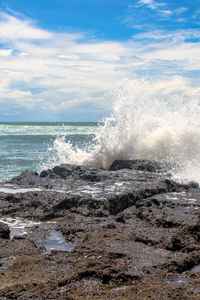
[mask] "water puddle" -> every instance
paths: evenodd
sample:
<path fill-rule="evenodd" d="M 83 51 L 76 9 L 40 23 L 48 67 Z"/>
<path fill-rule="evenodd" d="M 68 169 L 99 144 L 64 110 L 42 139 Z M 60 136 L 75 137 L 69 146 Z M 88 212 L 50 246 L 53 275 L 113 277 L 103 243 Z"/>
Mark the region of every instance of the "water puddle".
<path fill-rule="evenodd" d="M 12 257 L 8 257 L 2 258 L 0 260 L 0 272 L 3 271 L 5 271 L 9 267 L 13 265 L 14 261 L 16 261 L 16 257 L 14 256 L 10 256 Z"/>
<path fill-rule="evenodd" d="M 22 237 L 23 235 L 27 234 L 26 227 L 32 227 L 32 226 L 40 224 L 40 222 L 35 222 L 27 220 L 22 220 L 18 218 L 12 219 L 14 218 L 0 218 L 0 222 L 4 223 L 8 225 L 10 229 L 10 239 L 13 239 L 13 237 L 18 236 Z"/>
<path fill-rule="evenodd" d="M 123 186 L 124 184 L 124 182 L 115 182 L 114 184 L 117 186 Z"/>
<path fill-rule="evenodd" d="M 23 194 L 29 192 L 50 192 L 63 193 L 70 192 L 68 191 L 63 190 L 49 189 L 33 188 L 20 188 L 18 187 L 12 186 L 10 187 L 0 187 L 0 193 L 15 194 L 19 194 L 19 193 Z"/>
<path fill-rule="evenodd" d="M 37 188 L 22 188 L 14 187 L 10 188 L 2 187 L 4 188 L 0 188 L 0 192 L 4 193 L 13 194 L 21 193 L 34 192 L 39 192 L 44 190 Z"/>
<path fill-rule="evenodd" d="M 111 291 L 118 291 L 125 290 L 130 288 L 130 286 L 124 286 L 120 287 L 112 288 Z"/>
<path fill-rule="evenodd" d="M 42 245 L 46 250 L 42 253 L 45 254 L 50 253 L 52 249 L 53 250 L 58 250 L 67 251 L 71 251 L 75 246 L 72 245 L 67 243 L 64 238 L 62 234 L 62 233 L 59 232 L 55 230 L 53 230 L 47 238 L 46 243 Z"/>
<path fill-rule="evenodd" d="M 2 222 L 8 225 L 10 229 L 10 239 L 12 239 L 17 236 L 21 237 L 27 234 L 27 229 L 36 225 L 45 225 L 45 223 L 29 221 L 30 220 L 22 220 L 18 218 L 15 219 L 11 218 L 0 218 L 0 222 Z M 53 250 L 71 251 L 75 246 L 72 245 L 67 243 L 61 233 L 55 230 L 52 230 L 49 236 L 47 236 L 45 244 L 40 245 L 37 247 L 43 247 L 46 249 L 44 253 L 50 253 L 52 249 Z M 39 242 L 38 238 L 33 242 L 39 243 Z M 56 223 L 54 222 L 47 222 L 50 223 Z"/>
<path fill-rule="evenodd" d="M 184 283 L 186 283 L 188 279 L 186 278 L 188 277 L 182 276 L 181 275 L 171 281 L 169 281 L 170 286 L 171 285 L 174 285 Z M 195 272 L 200 272 L 200 265 L 196 265 L 198 266 L 194 266 L 191 270 L 188 271 Z"/>
<path fill-rule="evenodd" d="M 178 277 L 171 281 L 169 281 L 170 286 L 171 285 L 175 285 L 177 284 L 186 283 L 187 282 L 187 278 L 183 276 L 178 276 Z"/>
<path fill-rule="evenodd" d="M 43 254 L 47 254 L 54 250 L 71 251 L 75 246 L 67 243 L 61 233 L 55 230 L 50 231 L 50 233 L 46 238 L 46 242 L 44 242 L 44 240 L 41 234 L 41 241 L 36 232 L 37 237 L 36 239 L 28 235 L 33 233 L 31 227 L 35 226 L 36 225 L 40 225 L 39 231 L 41 229 L 45 234 L 45 230 L 50 230 L 47 228 L 55 228 L 55 223 L 57 222 L 48 222 L 44 223 L 40 222 L 35 222 L 28 220 L 22 220 L 18 218 L 12 219 L 14 218 L 0 218 L 0 222 L 4 223 L 8 225 L 10 229 L 10 239 L 13 239 L 15 237 L 22 237 L 25 235 L 29 236 L 29 240 L 35 243 L 35 245 L 39 248 L 43 247 L 44 251 Z M 17 259 L 17 257 L 11 256 L 11 257 L 0 258 L 0 272 L 5 270 L 10 266 L 14 263 L 13 262 Z"/>
<path fill-rule="evenodd" d="M 196 201 L 197 203 L 197 199 L 190 198 L 186 199 L 188 200 L 188 203 L 194 203 L 194 205 Z"/>
<path fill-rule="evenodd" d="M 200 272 L 200 265 L 196 266 L 195 266 L 189 271 L 194 272 Z"/>
<path fill-rule="evenodd" d="M 80 196 L 85 194 L 88 195 L 92 195 L 90 196 L 95 197 L 102 193 L 102 188 L 97 187 L 93 186 L 85 185 L 83 186 L 79 186 L 81 187 L 76 188 L 76 190 L 71 191 L 73 195 L 74 194 L 78 195 Z"/>

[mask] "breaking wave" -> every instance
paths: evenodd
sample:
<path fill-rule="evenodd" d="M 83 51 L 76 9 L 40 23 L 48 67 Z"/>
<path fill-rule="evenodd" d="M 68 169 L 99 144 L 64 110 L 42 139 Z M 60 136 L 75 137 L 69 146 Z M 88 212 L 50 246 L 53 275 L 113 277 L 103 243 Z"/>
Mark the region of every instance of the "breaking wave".
<path fill-rule="evenodd" d="M 108 168 L 115 159 L 141 159 L 154 160 L 164 162 L 169 162 L 179 167 L 173 171 L 176 177 L 200 181 L 200 170 L 199 166 L 200 158 L 200 113 L 199 98 L 195 97 L 192 98 L 182 94 L 178 93 L 163 96 L 159 91 L 154 88 L 150 81 L 144 79 L 140 80 L 125 80 L 121 87 L 114 94 L 113 109 L 110 117 L 105 119 L 103 124 L 100 125 L 92 144 L 79 148 L 74 146 L 69 142 L 66 143 L 64 137 L 59 137 L 55 140 L 53 148 L 56 154 L 51 162 L 55 165 L 61 163 L 70 163 L 74 164 L 96 166 Z"/>

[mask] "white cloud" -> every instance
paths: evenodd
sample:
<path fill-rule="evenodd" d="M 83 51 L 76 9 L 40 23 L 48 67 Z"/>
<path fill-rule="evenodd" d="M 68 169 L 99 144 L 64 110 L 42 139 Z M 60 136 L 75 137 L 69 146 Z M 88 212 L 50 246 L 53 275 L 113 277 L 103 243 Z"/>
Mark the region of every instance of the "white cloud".
<path fill-rule="evenodd" d="M 65 55 L 61 54 L 56 57 L 60 58 L 73 60 L 75 60 L 79 59 L 79 56 L 77 55 Z"/>
<path fill-rule="evenodd" d="M 137 3 L 141 4 L 148 5 L 146 6 L 152 9 L 157 9 L 158 7 L 166 5 L 166 3 L 160 3 L 156 2 L 153 0 L 141 0 Z"/>
<path fill-rule="evenodd" d="M 49 31 L 38 28 L 34 25 L 34 23 L 29 20 L 21 20 L 4 12 L 0 12 L 0 34 L 1 40 L 5 41 L 3 42 L 9 41 L 12 39 L 16 40 L 19 39 L 26 39 L 31 40 L 35 39 L 37 40 L 44 39 L 48 39 L 52 37 L 52 35 Z"/>
<path fill-rule="evenodd" d="M 167 79 L 157 80 L 153 86 L 152 87 L 153 90 L 166 95 L 170 93 L 174 93 L 181 92 L 188 96 L 200 96 L 200 87 L 195 87 L 197 88 L 191 87 L 191 81 L 190 79 L 175 75 L 176 76 L 172 76 L 171 80 Z"/>
<path fill-rule="evenodd" d="M 43 54 L 44 55 L 53 55 L 57 53 L 59 47 L 68 47 L 72 46 L 75 41 L 81 38 L 83 38 L 83 34 L 75 34 L 65 33 L 67 34 L 53 32 L 37 27 L 33 21 L 28 19 L 20 19 L 10 15 L 4 12 L 0 12 L 0 42 L 8 45 L 12 45 L 11 49 L 12 48 L 26 54 L 37 55 Z"/>
<path fill-rule="evenodd" d="M 178 15 L 182 14 L 188 11 L 188 8 L 184 7 L 180 7 L 180 8 L 174 10 L 174 14 L 175 13 Z"/>
<path fill-rule="evenodd" d="M 22 91 L 16 90 L 14 91 L 9 93 L 10 98 L 16 98 L 14 99 L 20 98 L 21 99 L 23 97 L 31 96 L 31 92 L 29 91 L 26 92 Z"/>
<path fill-rule="evenodd" d="M 193 15 L 192 16 L 193 19 L 199 18 L 200 13 L 200 9 L 197 9 Z"/>
<path fill-rule="evenodd" d="M 79 33 L 60 33 L 39 28 L 32 20 L 20 19 L 0 12 L 0 42 L 5 44 L 5 49 L 0 49 L 0 102 L 2 110 L 18 114 L 23 113 L 23 109 L 38 112 L 46 112 L 46 116 L 40 113 L 40 117 L 50 119 L 61 114 L 79 111 L 80 107 L 94 107 L 104 113 L 107 109 L 108 103 L 102 92 L 116 88 L 123 78 L 138 73 L 156 71 L 159 81 L 156 86 L 165 93 L 180 89 L 191 95 L 199 92 L 193 85 L 192 79 L 188 80 L 180 76 L 171 78 L 172 74 L 188 72 L 194 72 L 200 69 L 200 43 L 185 43 L 184 39 L 196 38 L 200 36 L 200 31 L 196 29 L 192 30 L 182 30 L 171 32 L 158 30 L 136 35 L 132 39 L 125 42 L 93 40 L 86 39 L 86 35 Z M 144 0 L 139 3 L 159 7 L 164 4 L 149 0 Z"/>
<path fill-rule="evenodd" d="M 29 54 L 25 52 L 21 52 L 20 54 L 19 52 L 19 56 L 28 56 Z"/>
<path fill-rule="evenodd" d="M 169 45 L 170 47 L 172 42 L 177 44 L 178 43 L 183 41 L 187 39 L 191 39 L 195 38 L 195 39 L 200 37 L 200 30 L 198 29 L 188 29 L 186 30 L 175 30 L 171 32 L 166 30 L 152 30 L 151 32 L 147 32 L 139 34 L 133 36 L 133 39 L 137 39 L 141 40 L 145 39 L 147 40 L 154 39 L 152 40 L 163 42 L 163 40 L 171 42 Z"/>
<path fill-rule="evenodd" d="M 158 10 L 160 13 L 168 15 L 172 15 L 173 14 L 172 11 L 168 10 Z"/>
<path fill-rule="evenodd" d="M 186 22 L 188 20 L 185 18 L 179 18 L 175 21 L 178 22 Z"/>
<path fill-rule="evenodd" d="M 12 50 L 10 49 L 5 50 L 7 49 L 0 49 L 0 56 L 10 56 L 12 54 Z"/>

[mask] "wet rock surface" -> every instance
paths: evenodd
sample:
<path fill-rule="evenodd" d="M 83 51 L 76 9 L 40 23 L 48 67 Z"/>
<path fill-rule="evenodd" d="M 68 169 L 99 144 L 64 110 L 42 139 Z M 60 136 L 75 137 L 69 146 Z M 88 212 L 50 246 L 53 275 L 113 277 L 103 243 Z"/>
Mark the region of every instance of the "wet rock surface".
<path fill-rule="evenodd" d="M 0 184 L 0 216 L 4 223 L 0 224 L 0 299 L 137 299 L 200 299 L 200 274 L 198 266 L 200 265 L 200 194 L 199 185 L 193 182 L 185 184 L 178 183 L 170 178 L 168 166 L 163 167 L 158 162 L 136 161 L 115 161 L 109 170 L 73 165 L 63 165 L 57 166 L 50 170 L 44 170 L 40 175 L 35 172 L 26 171 L 6 184 Z M 12 218 L 19 221 L 23 218 L 23 234 L 13 236 L 9 239 L 1 236 L 7 222 L 12 234 Z M 51 251 L 46 251 L 48 242 L 52 247 Z M 53 236 L 58 241 L 51 241 Z M 60 238 L 61 233 L 65 241 Z"/>

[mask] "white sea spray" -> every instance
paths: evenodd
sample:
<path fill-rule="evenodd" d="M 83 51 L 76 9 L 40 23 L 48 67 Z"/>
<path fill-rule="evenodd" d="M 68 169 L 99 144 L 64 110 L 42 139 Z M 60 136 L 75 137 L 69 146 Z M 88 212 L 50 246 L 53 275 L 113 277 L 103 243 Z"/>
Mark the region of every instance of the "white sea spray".
<path fill-rule="evenodd" d="M 60 163 L 70 163 L 74 164 L 96 166 L 108 168 L 115 159 L 142 159 L 155 160 L 163 162 L 169 162 L 177 166 L 172 171 L 175 176 L 181 179 L 186 179 L 200 181 L 200 169 L 199 165 L 200 159 L 200 109 L 198 97 L 190 97 L 181 93 L 163 94 L 148 80 L 144 79 L 138 80 L 126 80 L 118 90 L 114 92 L 115 100 L 113 104 L 113 111 L 111 116 L 104 120 L 104 125 L 99 125 L 99 129 L 96 134 L 93 145 L 87 146 L 83 148 L 74 147 L 70 142 L 66 143 L 64 137 L 59 137 L 54 141 L 53 150 L 56 155 L 51 158 L 51 166 Z"/>

